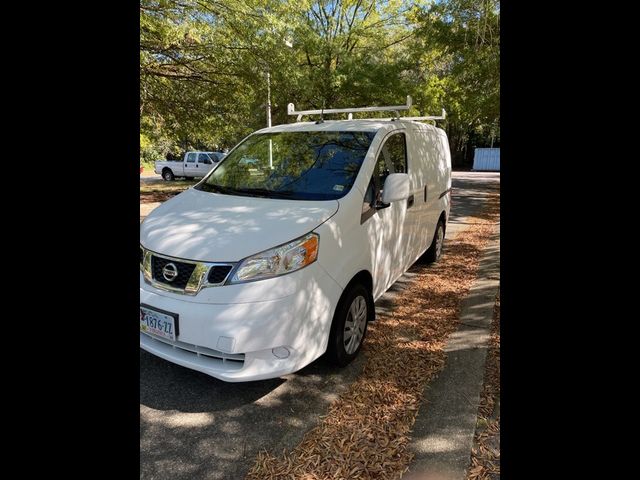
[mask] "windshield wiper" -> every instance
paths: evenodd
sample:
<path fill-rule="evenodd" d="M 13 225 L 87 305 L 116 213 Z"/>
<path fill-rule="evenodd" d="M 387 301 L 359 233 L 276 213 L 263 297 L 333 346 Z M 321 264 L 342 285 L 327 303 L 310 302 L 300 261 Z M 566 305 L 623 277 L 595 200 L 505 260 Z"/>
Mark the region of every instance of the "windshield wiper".
<path fill-rule="evenodd" d="M 232 194 L 236 193 L 235 189 L 231 188 L 232 187 L 227 187 L 214 184 L 204 183 L 202 186 L 203 190 L 216 192 L 217 193 L 228 194 Z"/>
<path fill-rule="evenodd" d="M 284 191 L 277 191 L 261 188 L 237 188 L 205 183 L 201 186 L 205 190 L 223 194 L 234 195 L 258 197 L 269 198 L 288 198 L 296 192 L 288 190 Z"/>
<path fill-rule="evenodd" d="M 275 190 L 271 190 L 262 188 L 246 188 L 244 189 L 234 189 L 236 192 L 243 193 L 254 196 L 270 198 L 270 197 L 287 198 L 294 194 L 295 192 L 288 190 L 279 191 Z"/>

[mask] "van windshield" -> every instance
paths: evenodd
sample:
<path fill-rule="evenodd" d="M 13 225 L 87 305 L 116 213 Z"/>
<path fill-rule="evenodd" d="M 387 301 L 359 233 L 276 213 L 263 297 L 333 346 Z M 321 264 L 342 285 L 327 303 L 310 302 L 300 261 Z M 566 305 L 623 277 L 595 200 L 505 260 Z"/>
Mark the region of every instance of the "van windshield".
<path fill-rule="evenodd" d="M 376 132 L 280 132 L 276 133 L 254 134 L 248 138 L 223 159 L 215 170 L 199 184 L 193 187 L 199 190 L 224 194 L 305 200 L 324 200 L 337 199 L 345 195 L 351 188 Z"/>

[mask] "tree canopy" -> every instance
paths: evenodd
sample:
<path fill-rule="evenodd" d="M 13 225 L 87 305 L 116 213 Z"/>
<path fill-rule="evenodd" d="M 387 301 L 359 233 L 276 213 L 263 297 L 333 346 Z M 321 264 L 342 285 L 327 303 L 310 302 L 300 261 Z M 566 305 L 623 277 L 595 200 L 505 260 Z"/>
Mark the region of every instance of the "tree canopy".
<path fill-rule="evenodd" d="M 406 95 L 413 96 L 415 108 L 410 114 L 434 114 L 444 107 L 449 116 L 442 125 L 449 135 L 454 162 L 461 164 L 469 161 L 470 147 L 499 142 L 499 75 L 500 3 L 494 0 L 298 0 L 140 0 L 140 137 L 141 159 L 152 160 L 194 149 L 230 148 L 252 131 L 266 126 L 267 71 L 270 77 L 273 124 L 290 122 L 285 106 L 291 101 L 300 109 L 397 104 L 404 103 Z"/>

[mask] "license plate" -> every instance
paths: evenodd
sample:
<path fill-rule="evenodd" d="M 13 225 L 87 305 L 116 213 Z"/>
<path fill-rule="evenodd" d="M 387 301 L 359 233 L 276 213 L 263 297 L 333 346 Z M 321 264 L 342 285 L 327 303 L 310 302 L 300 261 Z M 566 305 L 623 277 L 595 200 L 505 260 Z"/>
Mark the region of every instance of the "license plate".
<path fill-rule="evenodd" d="M 177 314 L 172 314 L 169 312 L 163 312 L 140 305 L 140 331 L 146 333 L 154 335 L 174 341 L 176 340 L 178 322 Z"/>

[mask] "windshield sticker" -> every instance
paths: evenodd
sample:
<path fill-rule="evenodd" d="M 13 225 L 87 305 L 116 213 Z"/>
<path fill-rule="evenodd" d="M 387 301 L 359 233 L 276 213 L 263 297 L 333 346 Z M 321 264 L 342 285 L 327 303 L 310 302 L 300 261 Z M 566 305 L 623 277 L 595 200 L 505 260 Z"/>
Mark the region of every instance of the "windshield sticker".
<path fill-rule="evenodd" d="M 333 190 L 336 191 L 343 191 L 344 189 L 344 185 L 341 185 L 337 184 L 333 186 Z"/>

